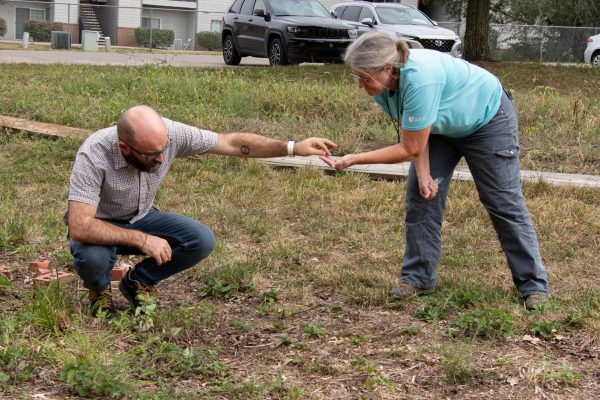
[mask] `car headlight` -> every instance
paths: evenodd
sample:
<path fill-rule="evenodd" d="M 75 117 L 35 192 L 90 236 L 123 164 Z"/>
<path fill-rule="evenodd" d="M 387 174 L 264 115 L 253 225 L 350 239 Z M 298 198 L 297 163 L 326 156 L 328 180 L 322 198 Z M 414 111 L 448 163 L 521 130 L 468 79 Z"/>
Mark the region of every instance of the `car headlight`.
<path fill-rule="evenodd" d="M 408 41 L 409 40 L 413 40 L 416 38 L 412 36 L 411 36 L 398 32 L 396 32 L 396 36 L 401 39 L 404 40 Z"/>
<path fill-rule="evenodd" d="M 358 36 L 358 30 L 356 29 L 349 29 L 348 32 L 349 38 L 357 38 Z"/>
<path fill-rule="evenodd" d="M 295 33 L 293 34 L 299 33 L 303 30 L 299 27 L 292 26 L 288 26 L 287 29 L 288 32 L 291 33 Z"/>

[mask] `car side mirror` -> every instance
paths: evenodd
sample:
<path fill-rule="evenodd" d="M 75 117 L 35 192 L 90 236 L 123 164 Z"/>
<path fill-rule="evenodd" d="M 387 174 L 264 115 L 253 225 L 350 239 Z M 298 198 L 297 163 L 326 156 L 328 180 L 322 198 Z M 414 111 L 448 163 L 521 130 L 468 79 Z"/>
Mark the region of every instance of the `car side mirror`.
<path fill-rule="evenodd" d="M 254 16 L 261 17 L 265 18 L 265 13 L 263 9 L 255 9 L 253 13 Z"/>
<path fill-rule="evenodd" d="M 361 20 L 361 23 L 368 26 L 373 27 L 374 25 L 373 19 L 371 18 L 365 18 Z"/>
<path fill-rule="evenodd" d="M 336 20 L 338 17 L 338 15 L 336 11 L 331 11 L 330 15 L 331 14 Z"/>

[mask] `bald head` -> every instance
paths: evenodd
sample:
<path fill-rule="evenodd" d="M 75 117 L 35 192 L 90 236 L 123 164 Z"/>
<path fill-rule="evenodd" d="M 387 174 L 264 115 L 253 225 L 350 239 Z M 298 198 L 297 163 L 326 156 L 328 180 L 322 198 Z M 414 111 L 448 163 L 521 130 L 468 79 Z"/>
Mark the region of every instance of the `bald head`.
<path fill-rule="evenodd" d="M 118 137 L 130 144 L 146 148 L 150 151 L 154 149 L 160 150 L 166 141 L 167 133 L 166 127 L 160 115 L 153 108 L 143 105 L 139 105 L 126 110 L 120 117 L 117 126 Z"/>

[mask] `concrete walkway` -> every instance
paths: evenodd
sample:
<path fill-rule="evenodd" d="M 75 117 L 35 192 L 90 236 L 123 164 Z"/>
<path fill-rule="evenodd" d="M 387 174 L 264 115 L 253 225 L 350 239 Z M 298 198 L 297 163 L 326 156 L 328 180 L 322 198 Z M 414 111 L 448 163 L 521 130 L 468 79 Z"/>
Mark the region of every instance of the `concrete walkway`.
<path fill-rule="evenodd" d="M 225 67 L 222 55 L 218 54 L 204 54 L 192 53 L 188 54 L 146 53 L 88 52 L 69 50 L 0 50 L 0 63 L 21 63 L 44 64 L 74 64 L 97 65 L 139 66 L 148 65 L 159 65 L 185 67 Z M 267 58 L 243 57 L 240 65 L 270 65 Z"/>

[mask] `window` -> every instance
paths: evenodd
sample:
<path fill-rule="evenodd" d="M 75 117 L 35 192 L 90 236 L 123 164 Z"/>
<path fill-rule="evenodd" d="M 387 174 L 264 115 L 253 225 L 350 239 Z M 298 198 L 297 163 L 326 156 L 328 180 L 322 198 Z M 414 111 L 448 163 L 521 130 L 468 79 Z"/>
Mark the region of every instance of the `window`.
<path fill-rule="evenodd" d="M 359 17 L 358 20 L 359 22 L 366 18 L 371 18 L 372 21 L 375 22 L 375 17 L 372 11 L 367 7 L 363 7 Z"/>
<path fill-rule="evenodd" d="M 211 20 L 211 24 L 210 29 L 211 32 L 221 32 L 222 30 L 222 21 L 220 20 Z"/>
<path fill-rule="evenodd" d="M 264 1 L 262 0 L 256 0 L 256 2 L 254 6 L 253 13 L 253 15 L 256 10 L 262 10 L 266 12 L 265 7 Z"/>
<path fill-rule="evenodd" d="M 45 21 L 46 19 L 45 10 L 41 9 L 30 9 L 30 20 L 39 21 Z"/>
<path fill-rule="evenodd" d="M 22 8 L 17 7 L 15 11 L 16 11 L 15 20 L 15 27 L 16 29 L 15 34 L 17 39 L 22 39 L 24 30 L 24 26 L 25 22 L 30 20 L 41 21 L 46 21 L 46 10 L 42 9 L 38 9 Z"/>
<path fill-rule="evenodd" d="M 243 1 L 244 0 L 236 0 L 230 9 L 230 12 L 235 13 L 239 13 L 241 9 Z"/>
<path fill-rule="evenodd" d="M 358 6 L 350 6 L 345 9 L 343 14 L 340 19 L 357 22 L 362 7 Z"/>
<path fill-rule="evenodd" d="M 346 6 L 340 6 L 334 9 L 335 14 L 336 12 L 337 17 L 341 19 L 341 17 L 343 13 L 346 8 Z"/>
<path fill-rule="evenodd" d="M 142 28 L 151 29 L 160 29 L 160 18 L 144 17 L 142 17 Z"/>
<path fill-rule="evenodd" d="M 243 5 L 240 14 L 245 15 L 252 15 L 252 10 L 254 6 L 255 0 L 246 0 Z"/>

